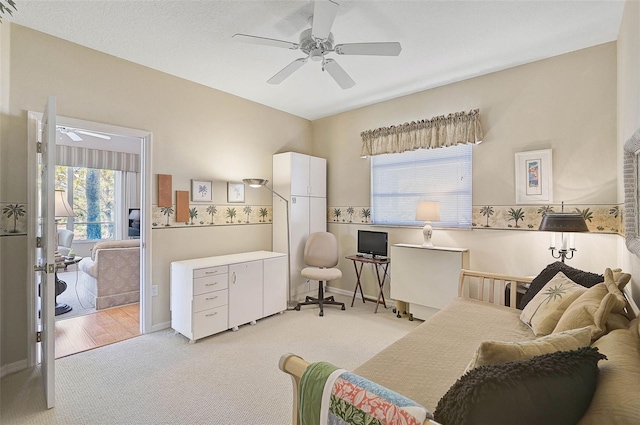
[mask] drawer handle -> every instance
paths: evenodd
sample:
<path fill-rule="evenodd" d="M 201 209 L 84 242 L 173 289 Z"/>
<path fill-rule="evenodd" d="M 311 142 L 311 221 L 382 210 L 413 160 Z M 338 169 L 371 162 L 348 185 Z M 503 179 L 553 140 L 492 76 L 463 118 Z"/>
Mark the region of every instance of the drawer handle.
<path fill-rule="evenodd" d="M 209 271 L 205 272 L 205 274 L 215 274 L 218 272 L 216 271 Z"/>
<path fill-rule="evenodd" d="M 213 283 L 208 283 L 204 285 L 206 286 L 213 286 L 217 284 L 219 282 L 215 282 Z"/>
<path fill-rule="evenodd" d="M 209 317 L 214 316 L 218 314 L 217 312 L 213 312 L 215 313 L 208 314 L 204 317 Z"/>
<path fill-rule="evenodd" d="M 218 298 L 218 296 L 213 296 L 215 297 L 208 297 L 204 299 L 206 300 L 214 300 Z"/>

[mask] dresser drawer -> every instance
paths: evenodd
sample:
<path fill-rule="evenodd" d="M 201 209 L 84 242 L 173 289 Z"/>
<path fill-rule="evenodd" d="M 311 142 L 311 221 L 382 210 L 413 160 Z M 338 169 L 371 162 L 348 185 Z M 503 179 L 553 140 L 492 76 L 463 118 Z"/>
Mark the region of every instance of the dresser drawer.
<path fill-rule="evenodd" d="M 197 312 L 226 305 L 228 304 L 228 290 L 224 290 L 211 292 L 200 295 L 194 296 L 193 303 L 193 311 Z"/>
<path fill-rule="evenodd" d="M 198 278 L 228 273 L 228 266 L 224 265 L 226 266 L 221 266 L 213 267 L 198 269 L 193 270 L 193 279 Z"/>
<path fill-rule="evenodd" d="M 217 308 L 206 310 L 199 312 L 193 314 L 193 339 L 196 340 L 228 329 L 228 323 L 227 314 L 228 310 L 226 305 Z"/>
<path fill-rule="evenodd" d="M 218 291 L 220 290 L 227 289 L 228 285 L 228 274 L 219 274 L 221 275 L 216 275 L 198 278 L 193 280 L 193 292 L 194 296 L 214 291 Z"/>

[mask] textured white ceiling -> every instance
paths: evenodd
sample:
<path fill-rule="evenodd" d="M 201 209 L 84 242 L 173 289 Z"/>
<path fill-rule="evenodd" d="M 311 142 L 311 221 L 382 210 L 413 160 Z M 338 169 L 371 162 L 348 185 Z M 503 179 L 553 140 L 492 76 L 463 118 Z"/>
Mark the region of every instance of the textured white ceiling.
<path fill-rule="evenodd" d="M 267 85 L 266 80 L 295 59 L 304 56 L 300 51 L 240 43 L 230 39 L 233 34 L 242 33 L 296 42 L 300 33 L 309 26 L 308 19 L 313 13 L 313 1 L 224 1 L 158 0 L 154 1 L 54 0 L 16 0 L 18 9 L 10 21 L 152 68 L 312 120 L 434 87 L 564 53 L 616 40 L 624 6 L 623 0 L 521 1 L 356 1 L 338 0 L 340 7 L 332 29 L 336 43 L 399 41 L 403 49 L 399 57 L 351 56 L 331 55 L 357 83 L 352 89 L 342 90 L 317 62 L 309 62 L 280 85 Z"/>

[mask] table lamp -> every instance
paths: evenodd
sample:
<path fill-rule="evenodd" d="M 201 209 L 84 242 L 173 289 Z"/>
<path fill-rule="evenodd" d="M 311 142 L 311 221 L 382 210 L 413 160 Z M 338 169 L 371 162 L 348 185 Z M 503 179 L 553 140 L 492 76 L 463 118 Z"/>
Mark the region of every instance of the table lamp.
<path fill-rule="evenodd" d="M 572 259 L 576 250 L 573 235 L 569 235 L 568 240 L 564 233 L 585 232 L 589 231 L 584 218 L 581 214 L 577 213 L 547 213 L 543 218 L 539 230 L 544 231 L 561 232 L 561 239 L 560 248 L 556 250 L 555 233 L 552 237 L 549 249 L 553 258 L 560 259 L 564 263 L 566 259 Z"/>
<path fill-rule="evenodd" d="M 433 230 L 431 225 L 431 221 L 439 221 L 440 217 L 439 202 L 435 201 L 420 201 L 418 204 L 416 214 L 416 221 L 425 221 L 425 224 L 423 228 L 423 233 L 424 241 L 422 245 L 424 247 L 432 247 L 434 246 L 431 240 Z"/>

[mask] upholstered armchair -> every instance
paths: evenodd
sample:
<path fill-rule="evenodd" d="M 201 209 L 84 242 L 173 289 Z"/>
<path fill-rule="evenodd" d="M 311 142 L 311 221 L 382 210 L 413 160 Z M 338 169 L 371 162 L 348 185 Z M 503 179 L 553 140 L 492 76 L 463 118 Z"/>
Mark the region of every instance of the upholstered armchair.
<path fill-rule="evenodd" d="M 57 250 L 60 254 L 64 256 L 68 256 L 72 248 L 72 244 L 74 237 L 74 232 L 66 229 L 57 229 L 58 239 L 58 243 Z"/>
<path fill-rule="evenodd" d="M 139 302 L 140 288 L 140 240 L 119 240 L 102 242 L 98 243 L 92 248 L 91 257 L 83 258 L 78 265 L 79 269 L 83 272 L 80 281 L 95 300 L 96 310 L 104 309 L 132 303 Z"/>

